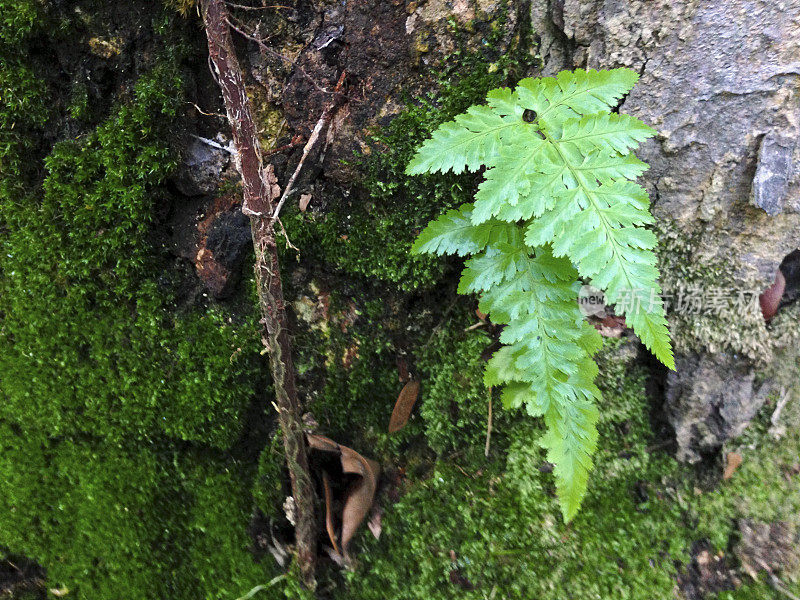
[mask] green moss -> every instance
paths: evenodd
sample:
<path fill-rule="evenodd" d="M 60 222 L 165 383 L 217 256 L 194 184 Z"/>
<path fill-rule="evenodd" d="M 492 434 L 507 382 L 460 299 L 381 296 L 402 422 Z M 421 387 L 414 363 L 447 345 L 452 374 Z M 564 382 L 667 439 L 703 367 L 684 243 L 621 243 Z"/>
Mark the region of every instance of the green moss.
<path fill-rule="evenodd" d="M 513 440 L 506 462 L 498 458 L 488 460 L 460 452 L 455 459 L 439 461 L 430 477 L 407 483 L 402 499 L 384 515 L 381 541 L 375 541 L 364 535 L 359 570 L 348 578 L 348 598 L 483 598 L 493 595 L 504 598 L 596 598 L 648 599 L 670 597 L 674 584 L 674 560 L 686 559 L 685 552 L 692 533 L 679 527 L 682 510 L 666 495 L 657 495 L 654 487 L 646 499 L 639 494 L 676 468 L 667 457 L 650 456 L 645 445 L 649 437 L 643 397 L 643 376 L 641 372 L 617 395 L 611 390 L 621 382 L 616 377 L 608 380 L 605 401 L 611 409 L 603 424 L 603 434 L 609 443 L 597 458 L 598 465 L 583 510 L 569 527 L 560 522 L 551 477 L 539 469 L 545 464 L 544 454 L 535 443 L 541 432 L 533 420 L 522 417 L 509 426 Z M 472 591 L 454 580 L 453 570 L 476 589 Z"/>
<path fill-rule="evenodd" d="M 179 125 L 184 83 L 180 69 L 188 44 L 176 38 L 153 49 L 155 61 L 109 109 L 100 125 L 48 149 L 39 138 L 44 124 L 76 117 L 49 79 L 37 79 L 23 43 L 18 49 L 0 48 L 3 101 L 0 111 L 3 137 L 0 183 L 0 347 L 0 476 L 9 486 L 0 499 L 0 546 L 38 561 L 48 572 L 48 587 L 69 589 L 72 598 L 234 598 L 275 575 L 273 563 L 256 564 L 249 550 L 247 526 L 252 508 L 253 466 L 243 467 L 224 452 L 242 437 L 245 411 L 265 384 L 265 361 L 260 357 L 255 310 L 233 318 L 224 308 L 177 307 L 170 283 L 169 258 L 157 243 L 156 205 L 171 201 L 165 181 L 175 167 L 174 128 Z M 71 24 L 36 43 L 61 44 Z"/>
<path fill-rule="evenodd" d="M 104 445 L 68 440 L 48 441 L 34 431 L 25 431 L 5 424 L 1 429 L 0 470 L 9 486 L 2 498 L 2 544 L 41 562 L 47 569 L 49 584 L 53 587 L 64 587 L 80 597 L 103 598 L 118 598 L 121 589 L 138 590 L 142 597 L 156 597 L 158 584 L 143 566 L 162 558 L 151 542 L 159 536 L 161 523 L 169 519 L 169 507 L 159 503 L 160 487 L 164 482 L 153 454 L 147 448 L 131 451 L 115 445 Z"/>
<path fill-rule="evenodd" d="M 0 0 L 0 45 L 11 45 L 20 43 L 34 28 L 37 20 L 40 16 L 40 4 L 35 0 Z"/>
<path fill-rule="evenodd" d="M 661 284 L 670 306 L 670 330 L 676 347 L 681 352 L 695 351 L 706 352 L 731 352 L 744 355 L 763 365 L 771 360 L 776 341 L 765 325 L 758 303 L 758 288 L 754 284 L 743 289 L 737 280 L 730 265 L 698 254 L 701 243 L 702 231 L 682 232 L 675 223 L 662 219 L 658 226 Z M 700 306 L 691 300 L 701 298 Z"/>
<path fill-rule="evenodd" d="M 165 5 L 179 12 L 185 16 L 193 9 L 196 3 L 195 0 L 165 0 Z"/>
<path fill-rule="evenodd" d="M 0 173 L 4 173 L 0 180 L 0 193 L 5 197 L 20 196 L 20 185 L 30 178 L 33 170 L 25 156 L 36 147 L 36 136 L 40 134 L 48 116 L 46 89 L 44 82 L 35 75 L 34 71 L 15 56 L 8 57 L 0 46 Z M 0 224 L 5 215 L 0 211 Z"/>
<path fill-rule="evenodd" d="M 256 562 L 250 548 L 254 544 L 247 531 L 252 509 L 249 492 L 252 481 L 252 468 L 235 462 L 225 463 L 203 461 L 201 457 L 190 456 L 191 460 L 181 475 L 184 480 L 190 507 L 183 525 L 184 531 L 176 537 L 188 545 L 177 549 L 182 558 L 177 579 L 172 590 L 172 597 L 203 598 L 210 600 L 218 598 L 234 599 L 244 595 L 252 588 L 268 581 L 277 575 L 278 567 L 270 555 L 260 563 Z"/>
<path fill-rule="evenodd" d="M 456 452 L 436 461 L 433 473 L 410 475 L 401 489 L 402 499 L 385 512 L 381 540 L 360 536 L 359 567 L 349 576 L 342 597 L 355 598 L 537 598 L 560 600 L 571 598 L 647 600 L 672 597 L 677 571 L 688 562 L 692 542 L 708 537 L 717 548 L 727 549 L 735 538 L 735 519 L 745 517 L 767 520 L 794 518 L 798 513 L 796 486 L 783 475 L 798 455 L 797 437 L 788 436 L 777 443 L 766 435 L 766 425 L 757 426 L 740 443 L 742 448 L 754 445 L 759 448 L 730 482 L 698 494 L 704 484 L 693 469 L 679 464 L 655 447 L 649 421 L 649 407 L 645 392 L 647 371 L 637 365 L 635 345 L 611 340 L 598 357 L 602 372 L 598 381 L 604 396 L 600 434 L 601 442 L 587 498 L 579 515 L 568 527 L 559 518 L 551 475 L 547 473 L 545 455 L 537 443 L 542 428 L 526 417 L 511 415 L 499 431 L 510 440 L 507 450 L 494 451 L 488 460 L 483 457 L 481 436 L 468 437 Z M 773 598 L 766 584 L 745 581 L 744 589 L 718 598 Z M 467 400 L 473 392 L 455 385 L 453 395 Z M 446 373 L 448 360 L 441 358 Z"/>
<path fill-rule="evenodd" d="M 257 475 L 254 481 L 252 493 L 254 504 L 263 514 L 268 515 L 274 514 L 279 509 L 290 492 L 285 486 L 288 479 L 285 475 L 285 461 L 283 447 L 283 440 L 280 432 L 276 432 L 270 441 L 262 451 L 258 461 Z"/>
<path fill-rule="evenodd" d="M 80 430 L 116 439 L 129 435 L 146 436 L 161 432 L 174 437 L 226 446 L 239 434 L 238 416 L 249 402 L 254 383 L 256 328 L 254 318 L 236 327 L 226 322 L 226 315 L 213 310 L 176 315 L 170 308 L 169 296 L 146 277 L 158 264 L 148 241 L 155 201 L 165 192 L 159 186 L 176 162 L 164 140 L 169 136 L 164 124 L 174 117 L 181 94 L 177 72 L 165 61 L 137 84 L 133 103 L 121 105 L 115 114 L 82 141 L 58 143 L 47 158 L 42 200 L 36 210 L 8 201 L 4 214 L 12 228 L 4 242 L 5 261 L 1 305 L 4 315 L 0 334 L 11 350 L 0 357 L 0 373 L 9 399 L 4 409 L 55 435 Z"/>
<path fill-rule="evenodd" d="M 483 449 L 488 417 L 489 393 L 483 383 L 484 361 L 480 359 L 483 351 L 491 341 L 481 332 L 465 333 L 457 329 L 462 320 L 454 320 L 448 329 L 434 334 L 418 361 L 421 377 L 424 384 L 420 409 L 428 445 L 439 454 L 466 447 Z M 502 432 L 502 412 L 498 402 L 495 426 Z"/>
<path fill-rule="evenodd" d="M 717 547 L 724 548 L 735 531 L 737 519 L 749 518 L 764 522 L 783 520 L 800 527 L 800 496 L 795 478 L 788 475 L 800 456 L 800 411 L 796 406 L 787 405 L 788 414 L 782 415 L 788 432 L 777 442 L 770 433 L 770 417 L 775 407 L 767 405 L 741 437 L 728 443 L 724 451 L 737 452 L 744 458 L 742 464 L 731 479 L 723 482 L 711 493 L 706 493 L 692 502 L 693 514 L 698 523 L 698 531 L 709 538 Z"/>

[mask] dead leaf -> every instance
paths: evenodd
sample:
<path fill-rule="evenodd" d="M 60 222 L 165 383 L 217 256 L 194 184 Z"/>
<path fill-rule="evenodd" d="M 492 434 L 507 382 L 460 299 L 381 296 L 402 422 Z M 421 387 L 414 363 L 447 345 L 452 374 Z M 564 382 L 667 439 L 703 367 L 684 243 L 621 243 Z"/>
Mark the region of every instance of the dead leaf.
<path fill-rule="evenodd" d="M 602 318 L 592 317 L 589 320 L 592 324 L 603 337 L 616 338 L 621 337 L 626 327 L 625 316 L 608 315 Z"/>
<path fill-rule="evenodd" d="M 341 548 L 346 556 L 348 546 L 358 528 L 365 518 L 373 504 L 380 472 L 380 465 L 375 461 L 366 458 L 351 448 L 342 445 L 324 436 L 316 434 L 307 434 L 307 439 L 310 447 L 317 450 L 339 454 L 343 473 L 361 476 L 348 487 L 345 493 L 342 514 Z"/>
<path fill-rule="evenodd" d="M 723 475 L 723 480 L 729 480 L 742 463 L 743 459 L 741 455 L 735 452 L 731 452 L 726 454 L 726 462 Z"/>
<path fill-rule="evenodd" d="M 412 380 L 407 383 L 401 391 L 394 407 L 390 420 L 388 431 L 391 433 L 398 431 L 406 425 L 416 401 L 419 393 L 420 383 Z"/>
<path fill-rule="evenodd" d="M 480 310 L 478 307 L 475 311 L 476 316 L 482 321 L 486 321 L 488 315 Z"/>
<path fill-rule="evenodd" d="M 774 281 L 771 286 L 764 291 L 759 297 L 759 302 L 763 317 L 767 321 L 771 320 L 777 312 L 786 286 L 786 281 L 785 277 L 779 268 Z"/>
<path fill-rule="evenodd" d="M 380 467 L 377 462 L 365 458 L 350 448 L 340 446 L 342 451 L 341 458 L 342 466 L 345 473 L 353 473 L 362 475 L 361 479 L 354 482 L 348 489 L 346 493 L 342 516 L 342 529 L 341 538 L 342 548 L 346 556 L 349 543 L 372 506 L 377 488 L 377 481 L 380 471 Z"/>
<path fill-rule="evenodd" d="M 382 531 L 382 520 L 383 510 L 380 506 L 374 505 L 371 510 L 370 514 L 370 518 L 367 524 L 370 531 L 376 539 L 379 539 Z"/>
<path fill-rule="evenodd" d="M 341 554 L 337 544 L 333 520 L 333 501 L 330 481 L 330 477 L 327 471 L 323 471 L 322 476 L 325 506 L 325 513 L 326 529 L 335 552 Z"/>
<path fill-rule="evenodd" d="M 299 208 L 301 212 L 305 212 L 312 198 L 311 194 L 306 193 L 301 195 L 299 201 Z"/>
<path fill-rule="evenodd" d="M 339 453 L 339 444 L 324 436 L 316 434 L 307 434 L 307 438 L 310 448 L 327 452 Z"/>

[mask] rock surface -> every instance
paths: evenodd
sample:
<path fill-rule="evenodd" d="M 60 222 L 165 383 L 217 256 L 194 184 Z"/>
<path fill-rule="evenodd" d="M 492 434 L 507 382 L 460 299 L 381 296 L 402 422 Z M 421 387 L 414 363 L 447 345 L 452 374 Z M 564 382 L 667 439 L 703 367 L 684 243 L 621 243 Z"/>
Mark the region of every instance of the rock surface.
<path fill-rule="evenodd" d="M 782 212 L 787 199 L 788 186 L 792 175 L 792 157 L 796 143 L 796 138 L 777 133 L 771 132 L 762 139 L 759 149 L 756 172 L 753 181 L 751 200 L 754 205 L 763 209 L 769 216 L 774 216 Z"/>
<path fill-rule="evenodd" d="M 665 411 L 674 429 L 678 446 L 678 458 L 690 462 L 697 462 L 706 454 L 712 453 L 721 447 L 724 441 L 740 434 L 748 424 L 764 401 L 762 395 L 754 392 L 755 374 L 748 361 L 725 354 L 703 354 L 687 357 L 682 355 L 676 362 L 676 372 L 670 372 L 667 379 Z"/>
<path fill-rule="evenodd" d="M 706 1 L 564 0 L 563 2 L 532 2 L 533 27 L 541 36 L 540 52 L 547 74 L 574 67 L 631 67 L 642 74 L 639 83 L 620 108 L 654 126 L 660 134 L 638 153 L 652 168 L 645 176 L 657 218 L 670 225 L 672 238 L 691 240 L 687 263 L 678 267 L 701 274 L 712 263 L 725 266 L 697 285 L 703 291 L 717 284 L 724 293 L 765 289 L 772 283 L 780 262 L 800 245 L 800 148 L 796 143 L 800 125 L 800 17 L 800 0 L 778 3 L 761 0 Z M 667 379 L 667 413 L 677 434 L 682 459 L 694 460 L 739 433 L 767 397 L 751 393 L 754 373 L 768 363 L 777 344 L 775 333 L 765 327 L 756 302 L 743 314 L 700 316 L 673 314 L 670 320 L 682 323 L 676 343 L 679 371 Z M 681 277 L 666 278 L 665 292 L 672 293 L 671 284 L 682 284 Z M 666 262 L 661 271 L 679 270 Z"/>
<path fill-rule="evenodd" d="M 229 162 L 230 154 L 228 150 L 214 145 L 215 140 L 204 140 L 196 137 L 191 137 L 183 153 L 182 160 L 174 179 L 175 185 L 182 194 L 189 196 L 195 196 L 211 194 L 216 190 L 222 177 L 223 172 Z"/>

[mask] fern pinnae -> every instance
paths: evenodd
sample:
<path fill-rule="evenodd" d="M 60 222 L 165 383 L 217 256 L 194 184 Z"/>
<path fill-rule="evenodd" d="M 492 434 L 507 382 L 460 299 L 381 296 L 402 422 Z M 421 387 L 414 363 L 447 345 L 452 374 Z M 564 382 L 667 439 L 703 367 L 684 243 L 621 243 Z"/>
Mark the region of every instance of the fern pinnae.
<path fill-rule="evenodd" d="M 631 153 L 633 148 L 656 132 L 633 117 L 610 112 L 637 81 L 639 75 L 625 68 L 606 71 L 561 72 L 555 78 L 523 79 L 514 90 L 503 88 L 489 92 L 486 105 L 474 107 L 439 128 L 421 147 L 407 169 L 408 174 L 487 167 L 473 204 L 452 210 L 433 222 L 421 233 L 412 250 L 473 256 L 466 262 L 458 292 L 481 294 L 479 307 L 496 323 L 505 325 L 500 341 L 505 344 L 488 362 L 484 379 L 487 386 L 505 385 L 501 399 L 508 408 L 525 406 L 529 414 L 543 417 L 548 430 L 541 442 L 553 467 L 564 520 L 573 519 L 585 493 L 597 440 L 597 401 L 601 394 L 593 382 L 598 370 L 592 358 L 603 342 L 595 329 L 584 319 L 576 300 L 581 277 L 606 293 L 606 301 L 622 313 L 643 342 L 667 367 L 674 367 L 654 251 L 656 237 L 644 227 L 652 222 L 646 190 L 634 182 L 648 167 Z M 524 120 L 526 111 L 534 111 L 533 122 Z"/>

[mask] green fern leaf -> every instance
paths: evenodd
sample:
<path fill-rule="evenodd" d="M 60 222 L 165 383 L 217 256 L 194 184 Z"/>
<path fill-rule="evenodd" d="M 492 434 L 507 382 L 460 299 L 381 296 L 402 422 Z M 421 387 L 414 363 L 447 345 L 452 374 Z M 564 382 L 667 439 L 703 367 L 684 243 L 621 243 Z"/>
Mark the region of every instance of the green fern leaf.
<path fill-rule="evenodd" d="M 510 117 L 503 117 L 485 106 L 474 106 L 454 120 L 443 124 L 432 134 L 432 138 L 423 143 L 414 158 L 406 168 L 406 174 L 411 175 L 427 173 L 452 171 L 459 174 L 465 170 L 477 171 L 484 162 L 496 152 L 504 135 L 512 135 L 512 131 L 525 125 L 524 121 Z"/>
<path fill-rule="evenodd" d="M 550 99 L 551 105 L 566 105 L 581 116 L 605 111 L 616 106 L 621 98 L 630 91 L 638 80 L 639 76 L 634 70 L 623 68 L 607 70 L 586 70 L 562 71 L 556 76 L 559 92 Z"/>
<path fill-rule="evenodd" d="M 604 292 L 606 303 L 615 307 L 651 352 L 671 369 L 674 363 L 655 259 L 656 236 L 645 227 L 653 222 L 646 190 L 634 182 L 648 167 L 630 151 L 656 132 L 633 117 L 610 112 L 639 78 L 632 70 L 562 72 L 556 78 L 524 79 L 514 88 L 491 90 L 484 106 L 474 107 L 440 128 L 422 146 L 406 171 L 412 173 L 487 168 L 472 204 L 450 211 L 429 225 L 414 244 L 413 252 L 469 254 L 458 286 L 459 293 L 481 293 L 479 308 L 503 328 L 499 339 L 504 345 L 488 361 L 483 381 L 488 386 L 504 386 L 502 398 L 505 408 L 524 408 L 531 416 L 543 416 L 548 431 L 541 442 L 553 464 L 562 514 L 567 522 L 575 516 L 585 492 L 596 446 L 599 391 L 593 382 L 598 370 L 592 358 L 603 343 L 597 331 L 583 317 L 576 300 L 582 277 Z"/>
<path fill-rule="evenodd" d="M 639 159 L 634 154 L 618 155 L 611 155 L 595 152 L 586 156 L 581 164 L 577 164 L 573 167 L 578 173 L 593 177 L 602 183 L 608 183 L 622 179 L 635 180 L 648 169 L 648 165 Z"/>
<path fill-rule="evenodd" d="M 579 119 L 571 119 L 564 122 L 558 141 L 563 144 L 573 144 L 579 152 L 585 156 L 593 152 L 614 154 L 618 153 L 624 154 L 637 147 L 639 143 L 654 135 L 655 131 L 637 119 L 628 115 L 599 113 L 585 116 Z"/>
<path fill-rule="evenodd" d="M 553 463 L 557 490 L 564 520 L 568 522 L 576 515 L 587 488 L 588 479 L 592 466 L 592 455 L 596 449 L 598 435 L 596 425 L 598 418 L 598 410 L 593 403 L 585 399 L 577 397 L 553 406 L 545 415 L 545 422 L 549 430 L 539 442 L 547 451 L 548 462 Z"/>
<path fill-rule="evenodd" d="M 473 225 L 471 219 L 473 208 L 472 204 L 465 204 L 458 209 L 451 210 L 429 223 L 417 238 L 411 249 L 413 254 L 428 253 L 441 255 L 446 254 L 455 254 L 461 256 L 481 252 L 491 243 L 508 242 L 512 240 L 509 236 L 518 235 L 517 228 L 512 228 L 510 224 L 496 221 L 484 222 L 478 225 Z"/>
<path fill-rule="evenodd" d="M 579 116 L 605 112 L 614 107 L 622 97 L 632 89 L 638 79 L 638 74 L 632 70 L 622 68 L 603 71 L 577 69 L 573 72 L 563 71 L 555 78 L 525 79 L 520 82 L 516 90 L 520 105 L 526 109 L 533 110 L 537 115 L 537 120 L 549 127 L 557 127 L 565 121 Z"/>

